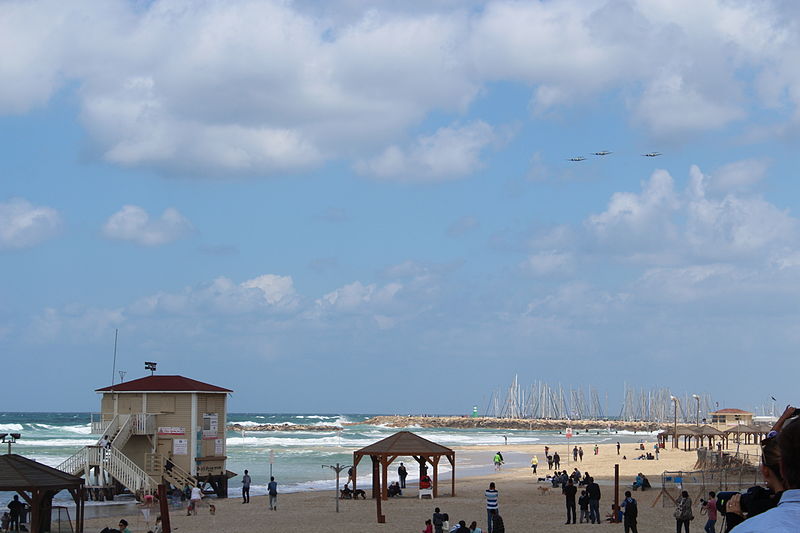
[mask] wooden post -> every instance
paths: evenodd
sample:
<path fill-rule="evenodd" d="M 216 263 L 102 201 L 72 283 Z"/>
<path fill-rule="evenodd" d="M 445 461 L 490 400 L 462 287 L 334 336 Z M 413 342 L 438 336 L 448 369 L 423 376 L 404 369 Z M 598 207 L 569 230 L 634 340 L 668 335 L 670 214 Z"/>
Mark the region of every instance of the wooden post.
<path fill-rule="evenodd" d="M 162 533 L 171 533 L 171 526 L 169 514 L 169 504 L 167 499 L 166 488 L 165 484 L 159 484 L 157 488 L 159 501 L 159 506 L 161 518 Z"/>
<path fill-rule="evenodd" d="M 438 464 L 441 457 L 437 455 L 437 456 L 432 457 L 433 469 L 433 494 L 434 498 L 438 498 Z"/>
<path fill-rule="evenodd" d="M 614 464 L 614 509 L 613 522 L 618 524 L 618 512 L 620 508 L 619 503 L 619 464 Z"/>
<path fill-rule="evenodd" d="M 451 478 L 451 496 L 455 496 L 455 479 L 456 469 L 455 458 L 455 454 L 454 452 L 450 458 L 450 460 L 452 469 Z"/>
<path fill-rule="evenodd" d="M 383 500 L 388 500 L 388 462 L 386 456 L 381 456 L 381 468 L 382 472 L 381 487 L 381 496 Z"/>
<path fill-rule="evenodd" d="M 377 523 L 385 523 L 385 516 L 383 515 L 381 506 L 382 500 L 380 492 L 380 471 L 379 458 L 374 455 L 371 456 L 373 467 L 373 491 L 372 489 L 373 497 L 376 501 Z"/>

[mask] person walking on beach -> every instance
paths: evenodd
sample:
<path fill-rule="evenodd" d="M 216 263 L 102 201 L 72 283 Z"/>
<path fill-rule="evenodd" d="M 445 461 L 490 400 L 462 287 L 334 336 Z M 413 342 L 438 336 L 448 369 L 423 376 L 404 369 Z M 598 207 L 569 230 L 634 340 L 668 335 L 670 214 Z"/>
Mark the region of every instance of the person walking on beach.
<path fill-rule="evenodd" d="M 592 524 L 600 524 L 601 520 L 599 510 L 599 504 L 601 497 L 601 493 L 599 485 L 595 482 L 593 478 L 589 476 L 586 488 L 587 495 L 589 500 L 589 519 Z"/>
<path fill-rule="evenodd" d="M 440 512 L 440 508 L 436 507 L 432 516 L 432 521 L 434 529 L 434 533 L 443 533 L 444 515 Z"/>
<path fill-rule="evenodd" d="M 599 453 L 599 447 L 596 443 L 594 446 L 594 455 L 598 455 Z"/>
<path fill-rule="evenodd" d="M 551 455 L 547 455 L 548 469 L 548 470 L 552 470 L 553 466 L 553 458 Z"/>
<path fill-rule="evenodd" d="M 559 470 L 560 466 L 560 457 L 558 453 L 559 452 L 554 452 L 553 457 L 553 464 L 556 470 Z"/>
<path fill-rule="evenodd" d="M 401 462 L 399 467 L 398 468 L 398 474 L 400 481 L 400 488 L 405 490 L 406 486 L 407 470 L 403 463 Z"/>
<path fill-rule="evenodd" d="M 638 533 L 637 527 L 638 507 L 636 500 L 632 498 L 631 491 L 625 491 L 625 500 L 620 504 L 624 509 L 624 517 L 623 521 L 624 529 L 624 533 Z"/>
<path fill-rule="evenodd" d="M 563 486 L 562 492 L 565 496 L 565 500 L 567 516 L 567 520 L 565 524 L 576 524 L 576 500 L 577 488 L 570 478 L 564 487 Z"/>
<path fill-rule="evenodd" d="M 531 459 L 531 465 L 532 471 L 534 475 L 537 473 L 538 461 L 538 456 L 534 454 Z"/>
<path fill-rule="evenodd" d="M 681 526 L 683 526 L 685 533 L 689 533 L 689 526 L 690 522 L 693 518 L 692 505 L 692 501 L 687 491 L 683 490 L 681 496 L 676 502 L 676 508 L 674 512 L 674 516 L 676 520 L 676 533 L 680 533 Z"/>
<path fill-rule="evenodd" d="M 578 460 L 578 448 L 576 445 L 573 449 L 572 454 L 573 452 L 573 459 L 576 463 Z"/>
<path fill-rule="evenodd" d="M 619 440 L 616 444 L 617 455 L 620 455 L 620 450 L 621 446 Z"/>
<path fill-rule="evenodd" d="M 423 533 L 433 533 L 433 528 L 431 519 L 426 519 L 425 522 L 425 528 L 420 532 Z"/>
<path fill-rule="evenodd" d="M 250 498 L 249 494 L 250 492 L 251 478 L 247 469 L 245 469 L 244 474 L 242 478 L 242 494 L 243 500 L 242 504 L 250 503 Z"/>
<path fill-rule="evenodd" d="M 584 453 L 582 447 L 579 447 L 579 448 L 578 452 L 580 461 L 582 462 L 582 460 Z"/>
<path fill-rule="evenodd" d="M 499 495 L 494 482 L 491 482 L 488 489 L 485 492 L 487 515 L 487 529 L 488 533 L 493 533 L 493 525 L 492 520 L 494 515 L 499 513 L 498 495 Z"/>
<path fill-rule="evenodd" d="M 270 477 L 270 481 L 268 485 L 269 504 L 270 510 L 277 511 L 277 497 L 278 493 L 277 488 L 277 484 L 274 477 Z"/>
<path fill-rule="evenodd" d="M 187 516 L 197 514 L 197 509 L 202 499 L 202 491 L 199 484 L 191 488 L 190 502 L 187 514 Z"/>
<path fill-rule="evenodd" d="M 500 471 L 502 466 L 503 460 L 501 453 L 498 451 L 495 455 L 493 459 L 494 467 L 495 467 L 495 471 Z"/>

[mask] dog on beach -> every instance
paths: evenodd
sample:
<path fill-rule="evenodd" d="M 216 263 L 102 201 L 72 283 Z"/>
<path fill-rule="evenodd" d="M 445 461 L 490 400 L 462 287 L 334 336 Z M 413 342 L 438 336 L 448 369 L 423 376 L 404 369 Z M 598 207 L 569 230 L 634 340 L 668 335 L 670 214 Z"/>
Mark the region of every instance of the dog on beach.
<path fill-rule="evenodd" d="M 216 511 L 216 508 L 214 504 L 209 504 L 209 509 L 210 515 L 215 515 Z"/>
<path fill-rule="evenodd" d="M 540 495 L 543 496 L 549 492 L 550 488 L 551 487 L 542 486 L 540 486 L 536 488 L 540 491 Z"/>
<path fill-rule="evenodd" d="M 340 490 L 340 499 L 358 499 L 360 496 L 364 501 L 366 498 L 365 490 L 357 489 L 355 491 L 351 490 L 346 484 L 344 488 Z"/>

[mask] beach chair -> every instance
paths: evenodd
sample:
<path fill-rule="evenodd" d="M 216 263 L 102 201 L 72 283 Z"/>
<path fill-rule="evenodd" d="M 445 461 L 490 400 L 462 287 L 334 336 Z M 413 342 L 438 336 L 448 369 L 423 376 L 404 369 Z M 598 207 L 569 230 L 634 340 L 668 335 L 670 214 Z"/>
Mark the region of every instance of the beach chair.
<path fill-rule="evenodd" d="M 423 496 L 429 496 L 432 500 L 434 497 L 432 488 L 422 489 L 422 488 L 418 490 L 418 498 L 422 500 Z"/>

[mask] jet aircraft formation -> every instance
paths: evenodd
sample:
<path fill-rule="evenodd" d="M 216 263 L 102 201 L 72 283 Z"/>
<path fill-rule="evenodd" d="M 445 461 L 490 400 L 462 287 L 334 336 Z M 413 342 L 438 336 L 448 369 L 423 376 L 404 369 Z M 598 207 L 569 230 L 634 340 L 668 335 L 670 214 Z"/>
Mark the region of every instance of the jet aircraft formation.
<path fill-rule="evenodd" d="M 600 156 L 600 157 L 607 156 L 613 153 L 613 152 L 606 150 L 596 152 L 592 152 L 591 155 Z M 581 156 L 577 156 L 566 159 L 571 162 L 576 162 L 585 161 L 587 157 Z M 649 152 L 644 154 L 640 154 L 644 157 L 657 157 L 663 154 L 660 152 Z"/>

